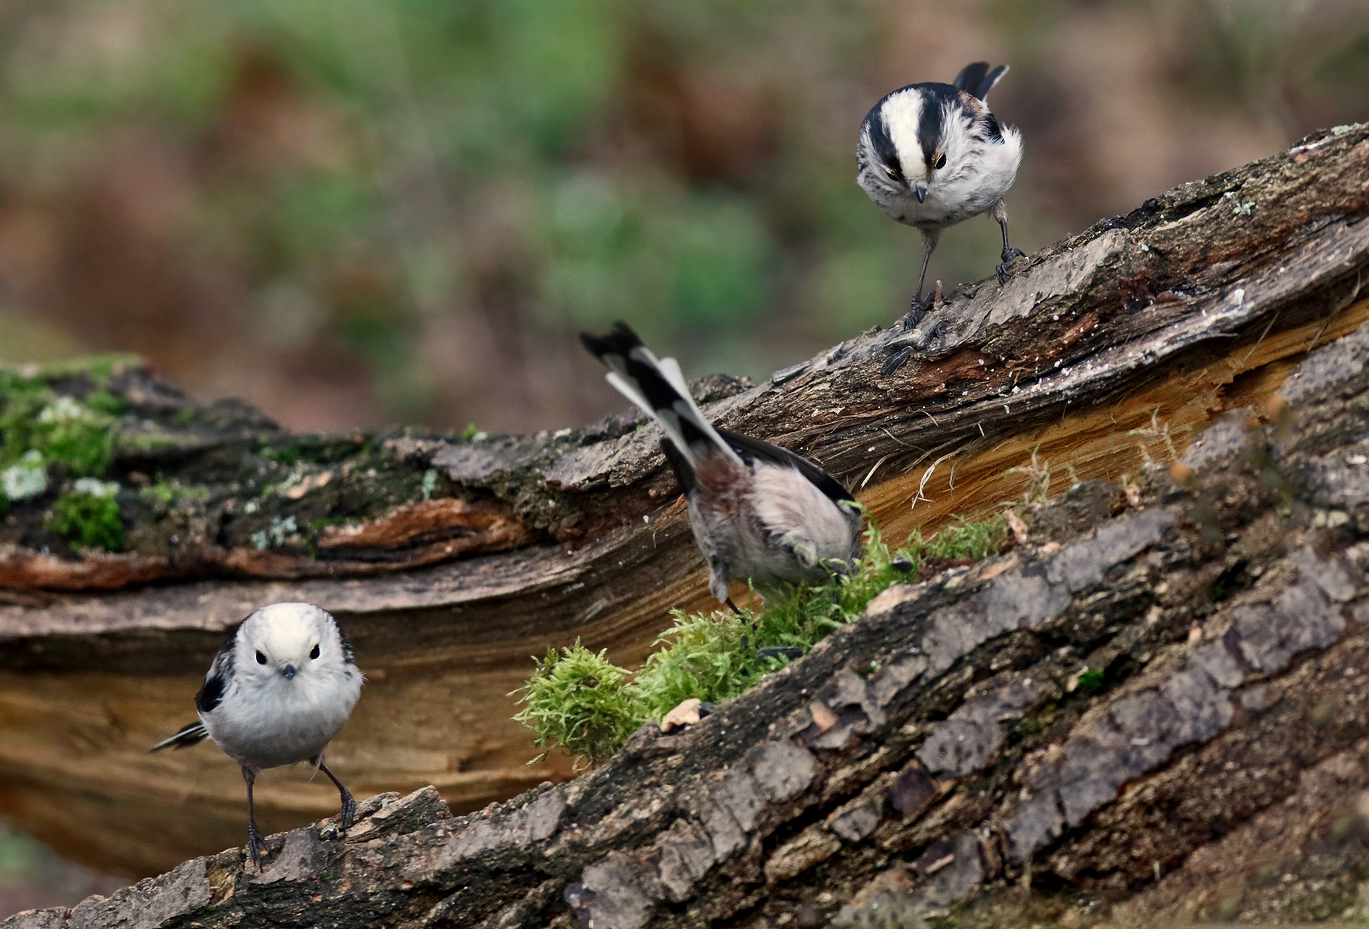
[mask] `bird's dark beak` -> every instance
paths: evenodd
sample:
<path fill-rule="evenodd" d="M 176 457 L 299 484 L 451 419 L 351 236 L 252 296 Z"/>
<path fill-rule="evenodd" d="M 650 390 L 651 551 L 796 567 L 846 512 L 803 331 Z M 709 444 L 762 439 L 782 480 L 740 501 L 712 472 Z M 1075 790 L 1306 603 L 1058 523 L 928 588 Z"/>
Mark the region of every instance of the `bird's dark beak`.
<path fill-rule="evenodd" d="M 291 665 L 287 665 L 279 672 L 288 680 L 293 680 L 297 672 L 295 666 Z"/>
<path fill-rule="evenodd" d="M 927 183 L 919 181 L 913 187 L 913 192 L 920 203 L 924 202 L 927 194 Z"/>

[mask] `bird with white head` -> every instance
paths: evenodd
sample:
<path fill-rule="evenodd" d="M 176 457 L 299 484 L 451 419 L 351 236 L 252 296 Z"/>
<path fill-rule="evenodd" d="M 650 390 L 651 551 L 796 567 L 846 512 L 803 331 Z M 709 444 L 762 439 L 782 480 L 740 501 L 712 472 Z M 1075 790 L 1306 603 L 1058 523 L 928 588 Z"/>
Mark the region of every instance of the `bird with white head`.
<path fill-rule="evenodd" d="M 195 699 L 199 720 L 152 747 L 151 751 L 192 746 L 209 737 L 240 765 L 247 789 L 248 815 L 248 857 L 259 871 L 262 853 L 269 851 L 256 825 L 253 806 L 253 783 L 260 770 L 307 761 L 327 776 L 339 790 L 341 802 L 340 826 L 345 831 L 355 818 L 356 804 L 351 794 L 324 762 L 324 749 L 345 724 L 359 698 L 364 676 L 355 664 L 352 648 L 330 613 L 311 603 L 287 602 L 263 606 L 241 622 L 217 654 Z"/>

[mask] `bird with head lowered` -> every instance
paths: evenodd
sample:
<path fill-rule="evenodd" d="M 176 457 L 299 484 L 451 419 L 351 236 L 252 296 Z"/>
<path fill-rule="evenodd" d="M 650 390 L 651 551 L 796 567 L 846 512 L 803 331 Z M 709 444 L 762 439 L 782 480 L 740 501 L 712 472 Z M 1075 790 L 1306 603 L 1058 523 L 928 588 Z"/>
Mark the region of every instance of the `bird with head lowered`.
<path fill-rule="evenodd" d="M 889 93 L 875 104 L 862 122 L 857 145 L 858 183 L 876 205 L 889 216 L 922 232 L 924 254 L 912 308 L 904 320 L 905 329 L 912 326 L 932 304 L 934 293 L 922 298 L 929 260 L 943 229 L 988 211 L 1000 225 L 1003 247 L 997 273 L 1002 280 L 1010 264 L 1024 253 L 1009 244 L 1004 196 L 1013 183 L 1022 157 L 1022 139 L 1017 129 L 1001 124 L 987 106 L 987 95 L 1009 68 L 1005 65 L 990 69 L 986 62 L 968 64 L 951 84 L 930 82 L 914 84 Z"/>
<path fill-rule="evenodd" d="M 620 322 L 606 336 L 580 335 L 584 346 L 607 367 L 607 381 L 648 415 L 664 430 L 661 446 L 684 491 L 693 535 L 708 564 L 710 592 L 720 601 L 736 609 L 729 595 L 729 580 L 748 582 L 762 592 L 788 584 L 819 583 L 833 575 L 853 572 L 860 558 L 863 511 L 848 491 L 820 466 L 786 449 L 711 425 L 696 405 L 674 358 L 657 358 L 628 326 Z"/>

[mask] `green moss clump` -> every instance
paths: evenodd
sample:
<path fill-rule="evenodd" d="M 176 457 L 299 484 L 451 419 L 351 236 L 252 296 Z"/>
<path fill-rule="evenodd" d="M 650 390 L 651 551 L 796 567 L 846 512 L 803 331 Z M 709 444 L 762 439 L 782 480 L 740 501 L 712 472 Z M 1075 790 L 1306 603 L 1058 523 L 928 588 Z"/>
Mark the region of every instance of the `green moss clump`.
<path fill-rule="evenodd" d="M 119 505 L 113 491 L 114 485 L 105 485 L 97 490 L 86 486 L 86 481 L 78 481 L 76 489 L 61 496 L 53 503 L 51 519 L 47 522 L 48 528 L 67 538 L 73 551 L 78 551 L 83 548 L 98 548 L 111 552 L 122 552 L 125 545 L 125 532 Z"/>
<path fill-rule="evenodd" d="M 1087 668 L 1078 674 L 1077 681 L 1078 689 L 1086 692 L 1095 690 L 1099 688 L 1103 685 L 1105 677 L 1105 671 L 1101 669 Z"/>
<path fill-rule="evenodd" d="M 695 615 L 673 610 L 674 625 L 657 639 L 657 646 L 633 680 L 649 717 L 658 719 L 685 699 L 694 698 L 717 703 L 743 693 L 764 675 L 786 663 L 785 657 L 757 657 L 760 650 L 790 654 L 804 654 L 834 630 L 859 617 L 876 594 L 906 577 L 911 552 L 907 549 L 892 553 L 872 524 L 866 531 L 863 560 L 859 570 L 847 579 L 834 577 L 829 583 L 772 594 L 762 610 L 744 608 L 739 615 L 726 610 Z"/>
<path fill-rule="evenodd" d="M 626 683 L 630 673 L 608 661 L 603 650 L 596 654 L 577 641 L 561 651 L 549 649 L 545 658 L 538 661 L 532 677 L 522 690 L 524 707 L 514 718 L 534 730 L 536 743 L 541 752 L 532 763 L 542 760 L 555 747 L 564 746 L 582 759 L 595 760 L 611 755 L 647 716 Z"/>
<path fill-rule="evenodd" d="M 527 685 L 514 693 L 524 706 L 514 718 L 533 729 L 540 759 L 558 745 L 582 763 L 608 758 L 642 722 L 659 719 L 689 697 L 717 703 L 740 694 L 794 655 L 806 653 L 826 635 L 862 615 L 871 600 L 892 584 L 915 578 L 922 563 L 978 559 L 1003 549 L 1009 538 L 1006 519 L 998 514 L 949 526 L 925 543 L 916 532 L 904 547 L 892 552 L 872 524 L 866 532 L 864 561 L 853 576 L 770 595 L 763 609 L 692 614 L 673 610 L 674 625 L 657 639 L 656 649 L 635 674 L 608 662 L 603 651 L 596 654 L 578 643 L 539 660 Z"/>
<path fill-rule="evenodd" d="M 35 429 L 31 436 L 31 447 L 42 451 L 47 461 L 64 468 L 74 476 L 102 476 L 112 462 L 114 443 L 114 417 L 85 405 L 68 396 L 60 396 L 39 412 Z"/>
<path fill-rule="evenodd" d="M 197 486 L 187 486 L 171 482 L 159 475 L 155 483 L 142 488 L 138 493 L 143 499 L 169 509 L 187 502 L 206 500 L 210 492 L 208 488 Z"/>
<path fill-rule="evenodd" d="M 111 393 L 103 387 L 92 392 L 84 398 L 85 404 L 93 410 L 115 417 L 121 416 L 129 409 L 129 404 L 126 398 Z"/>
<path fill-rule="evenodd" d="M 143 488 L 140 493 L 143 497 L 156 502 L 168 508 L 174 505 L 176 498 L 175 488 L 163 478 L 159 478 L 156 483 Z"/>
<path fill-rule="evenodd" d="M 264 446 L 258 450 L 258 454 L 261 458 L 287 466 L 292 466 L 300 461 L 301 456 L 300 449 L 293 447 L 286 447 L 278 448 L 270 446 Z"/>
<path fill-rule="evenodd" d="M 915 533 L 909 545 L 916 552 L 920 563 L 976 562 L 1003 549 L 1009 538 L 1008 518 L 1000 514 L 994 514 L 984 518 L 972 520 L 957 518 L 955 522 L 942 528 L 930 539 L 923 543 L 920 533 Z"/>
<path fill-rule="evenodd" d="M 4 441 L 0 448 L 0 467 L 15 464 L 28 452 L 38 451 L 47 465 L 61 469 L 73 476 L 101 476 L 106 472 L 112 460 L 121 400 L 102 390 L 95 391 L 86 399 L 95 401 L 93 405 L 68 395 L 56 395 L 44 380 L 24 377 L 11 371 L 0 373 L 0 397 L 4 405 L 0 415 L 0 432 Z"/>

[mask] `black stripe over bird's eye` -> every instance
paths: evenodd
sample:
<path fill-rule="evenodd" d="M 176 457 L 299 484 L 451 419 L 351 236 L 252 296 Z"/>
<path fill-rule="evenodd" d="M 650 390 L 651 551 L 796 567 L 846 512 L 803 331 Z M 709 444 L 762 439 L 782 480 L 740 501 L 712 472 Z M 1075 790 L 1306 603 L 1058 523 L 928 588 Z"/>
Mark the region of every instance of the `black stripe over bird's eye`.
<path fill-rule="evenodd" d="M 871 144 L 879 163 L 890 177 L 901 182 L 905 179 L 897 149 L 890 135 L 882 113 L 876 111 L 869 120 L 869 135 Z"/>
<path fill-rule="evenodd" d="M 925 91 L 919 116 L 917 137 L 927 165 L 931 165 L 935 159 L 936 153 L 944 151 L 942 139 L 945 126 L 945 116 L 947 105 L 959 102 L 959 91 L 950 85 L 936 84 L 923 85 Z"/>

